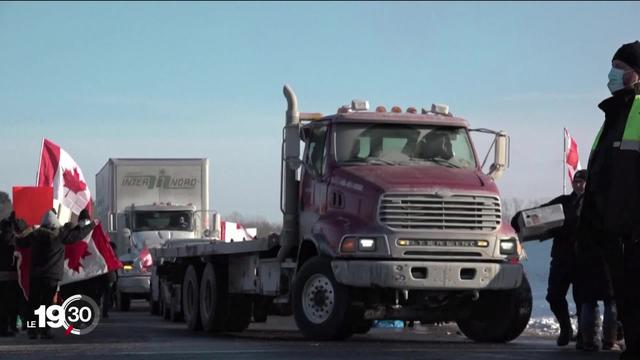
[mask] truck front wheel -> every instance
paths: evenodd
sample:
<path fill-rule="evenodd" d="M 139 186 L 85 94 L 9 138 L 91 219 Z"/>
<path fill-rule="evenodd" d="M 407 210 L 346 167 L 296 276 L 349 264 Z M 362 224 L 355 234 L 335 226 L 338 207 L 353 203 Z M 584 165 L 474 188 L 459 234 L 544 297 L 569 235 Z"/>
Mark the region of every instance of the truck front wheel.
<path fill-rule="evenodd" d="M 348 314 L 348 309 L 350 304 L 349 289 L 344 285 L 337 282 L 332 271 L 330 260 L 320 257 L 314 257 L 306 262 L 299 271 L 296 276 L 293 287 L 293 310 L 296 323 L 298 327 L 307 338 L 317 340 L 325 340 L 344 339 L 352 335 L 352 328 Z"/>
<path fill-rule="evenodd" d="M 471 316 L 467 318 L 458 320 L 457 324 L 462 333 L 470 339 L 479 342 L 487 342 L 502 343 L 511 341 L 518 337 L 525 329 L 531 316 L 532 304 L 531 288 L 527 279 L 523 274 L 521 285 L 517 288 L 512 290 L 486 291 L 481 292 L 478 301 L 472 304 Z"/>

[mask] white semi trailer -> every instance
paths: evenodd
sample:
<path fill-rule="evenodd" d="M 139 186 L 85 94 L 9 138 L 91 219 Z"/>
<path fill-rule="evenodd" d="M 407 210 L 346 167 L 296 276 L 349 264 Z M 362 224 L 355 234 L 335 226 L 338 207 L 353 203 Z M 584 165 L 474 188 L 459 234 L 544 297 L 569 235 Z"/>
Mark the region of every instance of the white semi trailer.
<path fill-rule="evenodd" d="M 120 310 L 128 310 L 131 298 L 148 298 L 151 284 L 151 259 L 148 255 L 148 249 L 160 247 L 169 239 L 191 239 L 207 235 L 206 230 L 210 228 L 208 193 L 208 159 L 109 159 L 96 176 L 96 215 L 108 231 L 111 239 L 116 243 L 117 251 L 125 267 L 118 272 L 117 301 Z"/>

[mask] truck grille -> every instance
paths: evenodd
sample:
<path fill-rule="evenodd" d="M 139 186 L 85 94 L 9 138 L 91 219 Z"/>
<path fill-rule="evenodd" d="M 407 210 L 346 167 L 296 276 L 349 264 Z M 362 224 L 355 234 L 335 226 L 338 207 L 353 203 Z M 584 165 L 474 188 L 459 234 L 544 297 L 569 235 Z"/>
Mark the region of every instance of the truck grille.
<path fill-rule="evenodd" d="M 501 222 L 501 210 L 500 199 L 495 196 L 465 195 L 456 195 L 441 197 L 434 194 L 384 194 L 381 199 L 378 213 L 379 221 L 393 230 L 450 230 L 493 231 L 497 229 Z"/>

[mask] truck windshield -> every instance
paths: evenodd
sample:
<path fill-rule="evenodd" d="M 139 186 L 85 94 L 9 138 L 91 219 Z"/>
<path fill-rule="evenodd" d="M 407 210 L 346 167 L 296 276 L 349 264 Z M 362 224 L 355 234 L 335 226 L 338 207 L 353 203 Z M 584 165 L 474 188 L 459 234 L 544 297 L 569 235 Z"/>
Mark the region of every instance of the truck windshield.
<path fill-rule="evenodd" d="M 193 231 L 192 214 L 190 211 L 135 211 L 134 231 Z"/>
<path fill-rule="evenodd" d="M 466 129 L 455 127 L 444 127 L 425 125 L 388 124 L 367 124 L 351 123 L 349 124 L 337 124 L 336 131 L 336 156 L 338 164 L 343 165 L 371 164 L 388 165 L 424 165 L 443 166 L 457 168 L 477 168 L 476 161 Z"/>

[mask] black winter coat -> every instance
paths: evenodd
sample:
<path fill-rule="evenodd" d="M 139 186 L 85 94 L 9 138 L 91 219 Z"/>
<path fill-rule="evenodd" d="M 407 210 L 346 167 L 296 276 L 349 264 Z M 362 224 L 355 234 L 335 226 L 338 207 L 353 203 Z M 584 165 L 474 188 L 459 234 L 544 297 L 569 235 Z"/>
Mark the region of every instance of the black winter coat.
<path fill-rule="evenodd" d="M 14 242 L 15 234 L 11 228 L 7 227 L 3 227 L 0 231 L 0 272 L 15 272 L 16 268 L 14 258 L 14 254 L 15 246 Z"/>
<path fill-rule="evenodd" d="M 618 242 L 621 237 L 628 237 L 634 234 L 640 234 L 640 153 L 633 150 L 620 150 L 620 143 L 622 139 L 629 113 L 635 97 L 635 90 L 624 90 L 601 102 L 598 107 L 605 113 L 605 120 L 597 143 L 591 153 L 588 167 L 587 182 L 576 240 L 578 271 L 577 284 L 583 301 L 594 301 L 614 298 L 610 275 L 606 269 L 603 254 L 621 246 Z"/>
<path fill-rule="evenodd" d="M 605 119 L 599 140 L 592 152 L 589 161 L 587 182 L 583 207 L 581 224 L 601 232 L 623 236 L 632 234 L 640 229 L 640 152 L 632 150 L 620 150 L 620 145 L 630 109 L 634 100 L 635 90 L 624 90 L 603 101 L 599 106 L 605 113 Z M 589 234 L 594 231 L 581 229 L 583 233 Z M 605 239 L 598 238 L 592 240 L 597 243 Z"/>
<path fill-rule="evenodd" d="M 559 259 L 571 261 L 575 258 L 575 234 L 577 229 L 583 197 L 573 192 L 571 194 L 558 196 L 540 207 L 558 204 L 562 204 L 565 219 L 564 220 L 563 226 L 551 232 L 553 239 L 553 244 L 551 252 L 551 257 L 555 259 Z"/>
<path fill-rule="evenodd" d="M 23 237 L 17 239 L 17 245 L 22 248 L 31 247 L 31 260 L 30 277 L 35 278 L 44 278 L 49 280 L 58 281 L 62 280 L 64 259 L 64 245 L 58 240 L 59 231 L 41 227 Z"/>

